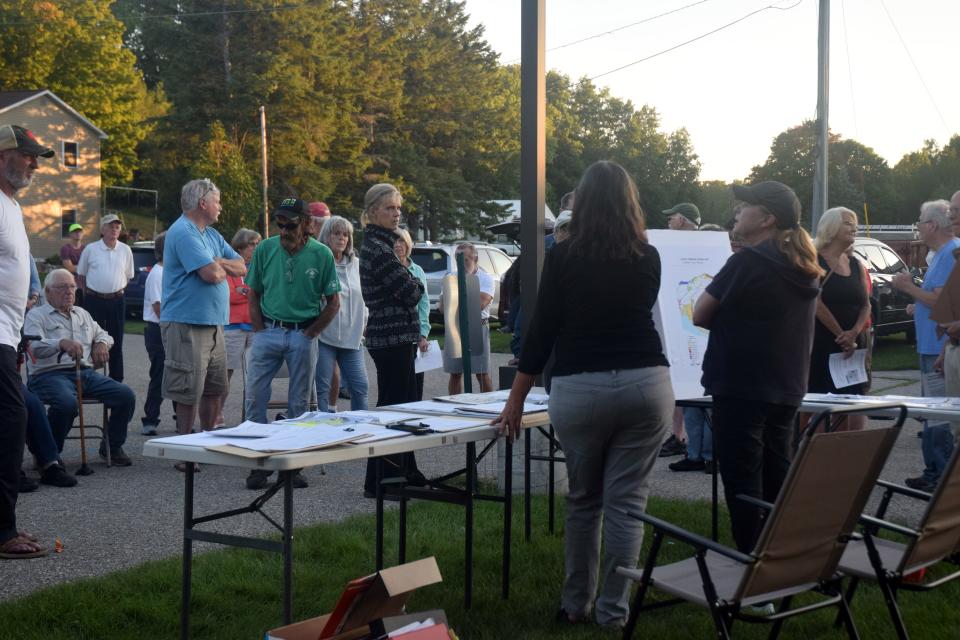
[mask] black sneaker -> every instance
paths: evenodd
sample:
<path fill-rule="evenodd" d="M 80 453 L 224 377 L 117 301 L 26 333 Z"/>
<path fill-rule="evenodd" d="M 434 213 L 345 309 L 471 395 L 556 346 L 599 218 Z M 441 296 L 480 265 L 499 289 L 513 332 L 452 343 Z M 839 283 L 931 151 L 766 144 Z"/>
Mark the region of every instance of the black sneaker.
<path fill-rule="evenodd" d="M 923 491 L 928 493 L 932 493 L 936 487 L 936 483 L 931 482 L 922 476 L 918 477 L 908 478 L 904 481 L 906 486 L 913 489 Z"/>
<path fill-rule="evenodd" d="M 72 487 L 77 484 L 77 480 L 73 475 L 69 474 L 63 465 L 59 463 L 56 463 L 43 470 L 40 479 L 40 483 L 58 487 Z"/>
<path fill-rule="evenodd" d="M 704 465 L 704 473 L 711 475 L 715 473 L 715 462 L 712 460 L 705 460 Z"/>
<path fill-rule="evenodd" d="M 120 446 L 116 448 L 111 448 L 110 454 L 111 464 L 112 466 L 123 467 L 127 467 L 132 465 L 132 461 L 126 454 Z M 101 451 L 100 456 L 106 459 L 105 454 Z"/>
<path fill-rule="evenodd" d="M 686 454 L 686 447 L 685 443 L 678 441 L 675 436 L 671 435 L 664 443 L 661 448 L 659 453 L 659 457 L 669 457 Z"/>
<path fill-rule="evenodd" d="M 39 488 L 39 484 L 35 479 L 28 477 L 21 469 L 18 488 L 18 493 L 29 493 L 34 491 Z"/>
<path fill-rule="evenodd" d="M 254 469 L 250 473 L 246 480 L 246 488 L 252 490 L 258 490 L 263 489 L 267 486 L 268 478 L 272 475 L 272 471 L 269 471 Z"/>
<path fill-rule="evenodd" d="M 294 475 L 292 479 L 292 486 L 296 489 L 305 488 L 309 487 L 309 483 L 300 470 L 298 470 Z"/>
<path fill-rule="evenodd" d="M 671 471 L 679 472 L 690 471 L 703 471 L 706 465 L 704 460 L 694 460 L 686 457 L 678 461 L 669 464 L 668 467 Z"/>

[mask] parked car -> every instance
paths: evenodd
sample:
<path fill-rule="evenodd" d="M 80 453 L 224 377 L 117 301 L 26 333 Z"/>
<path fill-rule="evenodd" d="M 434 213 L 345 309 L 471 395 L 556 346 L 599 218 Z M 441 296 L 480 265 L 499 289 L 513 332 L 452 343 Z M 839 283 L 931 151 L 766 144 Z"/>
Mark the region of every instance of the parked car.
<path fill-rule="evenodd" d="M 882 336 L 905 331 L 909 341 L 915 340 L 915 329 L 913 318 L 906 313 L 906 305 L 913 303 L 912 297 L 891 287 L 890 282 L 894 276 L 900 273 L 911 273 L 917 285 L 922 284 L 918 273 L 909 269 L 897 253 L 883 242 L 869 237 L 856 237 L 853 249 L 854 255 L 867 267 L 872 283 L 871 310 L 875 335 Z"/>
<path fill-rule="evenodd" d="M 441 323 L 443 322 L 442 312 L 439 307 L 439 299 L 442 289 L 442 281 L 445 275 L 456 272 L 455 250 L 458 243 L 452 244 L 416 244 L 412 250 L 411 259 L 424 270 L 427 281 L 427 292 L 429 297 L 431 321 Z M 478 263 L 480 268 L 494 277 L 496 287 L 493 301 L 490 306 L 491 318 L 496 320 L 500 294 L 500 281 L 512 263 L 512 259 L 505 253 L 495 247 L 481 243 L 473 242 L 478 252 Z"/>
<path fill-rule="evenodd" d="M 129 282 L 125 290 L 126 316 L 133 318 L 142 318 L 145 284 L 148 273 L 157 261 L 154 250 L 154 241 L 138 241 L 131 246 L 134 263 L 134 277 Z"/>

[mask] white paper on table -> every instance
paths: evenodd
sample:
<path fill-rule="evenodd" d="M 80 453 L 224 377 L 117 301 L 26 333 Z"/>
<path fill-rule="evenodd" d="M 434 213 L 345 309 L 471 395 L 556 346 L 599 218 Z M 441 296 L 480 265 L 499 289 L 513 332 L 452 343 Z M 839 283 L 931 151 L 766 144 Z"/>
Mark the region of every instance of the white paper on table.
<path fill-rule="evenodd" d="M 447 432 L 460 430 L 480 426 L 485 426 L 490 424 L 490 418 L 466 418 L 439 416 L 432 417 L 423 416 L 412 422 L 427 426 L 434 431 L 439 432 Z"/>
<path fill-rule="evenodd" d="M 844 353 L 834 353 L 829 355 L 829 368 L 834 385 L 838 389 L 867 382 L 868 378 L 865 367 L 866 349 L 857 349 L 847 358 Z"/>
<path fill-rule="evenodd" d="M 338 413 L 337 415 L 348 417 L 354 421 L 360 423 L 367 423 L 377 425 L 384 425 L 400 423 L 409 420 L 417 419 L 419 416 L 415 414 L 384 410 L 357 410 Z"/>
<path fill-rule="evenodd" d="M 249 421 L 245 421 L 235 427 L 208 432 L 211 436 L 218 437 L 261 438 L 274 436 L 289 432 L 292 426 L 280 423 L 266 424 Z"/>
<path fill-rule="evenodd" d="M 433 401 L 416 401 L 393 405 L 393 408 L 421 413 L 436 414 L 449 414 L 453 413 L 455 406 L 449 403 L 432 400 Z"/>
<path fill-rule="evenodd" d="M 309 411 L 297 417 L 277 421 L 273 424 L 288 424 L 298 426 L 338 426 L 358 422 L 358 419 L 343 414 L 339 414 L 326 411 Z"/>
<path fill-rule="evenodd" d="M 342 427 L 310 429 L 295 428 L 283 434 L 265 438 L 253 439 L 246 439 L 238 443 L 231 443 L 241 448 L 262 452 L 270 452 L 293 451 L 331 446 L 353 440 L 365 435 L 369 435 L 370 431 L 351 427 Z"/>
<path fill-rule="evenodd" d="M 481 393 L 463 393 L 445 396 L 439 396 L 434 399 L 438 402 L 451 403 L 465 405 L 485 404 L 490 402 L 506 400 L 509 396 L 509 390 L 496 391 Z"/>
<path fill-rule="evenodd" d="M 470 415 L 498 415 L 502 413 L 506 405 L 506 401 L 500 401 L 479 405 L 475 405 L 459 406 L 454 408 L 453 412 L 457 414 Z M 547 406 L 524 402 L 522 414 L 525 415 L 547 411 Z"/>
<path fill-rule="evenodd" d="M 426 352 L 421 352 L 418 348 L 415 360 L 415 373 L 419 373 L 440 368 L 443 366 L 442 357 L 442 351 L 437 340 L 428 341 L 428 348 Z"/>
<path fill-rule="evenodd" d="M 148 439 L 148 442 L 159 444 L 164 444 L 188 446 L 205 447 L 230 444 L 231 445 L 241 445 L 250 442 L 250 438 L 240 437 L 215 437 L 213 432 L 200 432 L 189 434 Z"/>

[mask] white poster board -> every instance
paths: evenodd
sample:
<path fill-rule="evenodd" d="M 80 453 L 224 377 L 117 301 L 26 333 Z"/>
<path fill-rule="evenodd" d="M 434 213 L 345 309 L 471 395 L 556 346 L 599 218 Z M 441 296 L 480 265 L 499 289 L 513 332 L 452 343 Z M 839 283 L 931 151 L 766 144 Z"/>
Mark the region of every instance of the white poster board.
<path fill-rule="evenodd" d="M 694 306 L 699 296 L 732 254 L 728 234 L 721 232 L 709 231 L 647 230 L 648 240 L 658 250 L 661 261 L 661 284 L 657 302 L 653 310 L 654 320 L 669 364 L 672 383 L 676 399 L 700 397 L 704 392 L 701 382 L 703 357 L 707 347 L 709 332 L 693 325 L 692 316 Z"/>

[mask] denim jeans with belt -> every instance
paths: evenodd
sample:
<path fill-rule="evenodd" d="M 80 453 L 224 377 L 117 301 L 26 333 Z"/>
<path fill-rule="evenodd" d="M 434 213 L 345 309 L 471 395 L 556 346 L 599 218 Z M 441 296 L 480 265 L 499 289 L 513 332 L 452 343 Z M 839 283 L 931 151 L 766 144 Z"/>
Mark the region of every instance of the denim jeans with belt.
<path fill-rule="evenodd" d="M 595 616 L 599 624 L 621 624 L 628 615 L 630 582 L 615 572 L 618 566 L 637 567 L 644 527 L 640 521 L 623 514 L 622 509 L 644 512 L 649 488 L 649 478 L 663 440 L 672 422 L 674 398 L 667 366 L 632 369 L 582 373 L 553 378 L 549 407 L 549 416 L 562 445 L 568 473 L 569 492 L 566 498 L 565 575 L 560 604 L 568 614 L 579 617 L 588 615 L 596 595 Z M 600 567 L 601 527 L 603 532 L 603 561 Z M 598 570 L 601 577 L 598 596 Z"/>
<path fill-rule="evenodd" d="M 245 417 L 249 420 L 260 423 L 267 423 L 267 406 L 270 400 L 272 380 L 285 361 L 289 373 L 287 417 L 297 417 L 308 409 L 311 390 L 313 386 L 317 356 L 317 339 L 305 336 L 303 330 L 272 327 L 268 324 L 266 329 L 254 333 L 246 359 Z"/>

